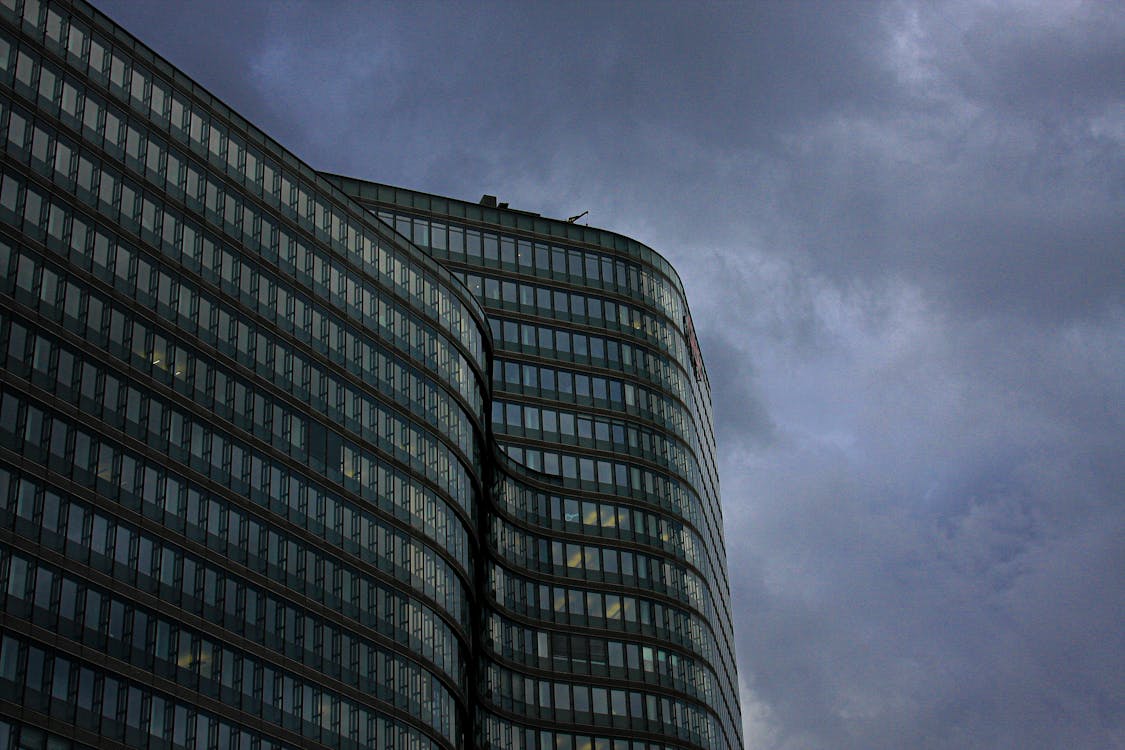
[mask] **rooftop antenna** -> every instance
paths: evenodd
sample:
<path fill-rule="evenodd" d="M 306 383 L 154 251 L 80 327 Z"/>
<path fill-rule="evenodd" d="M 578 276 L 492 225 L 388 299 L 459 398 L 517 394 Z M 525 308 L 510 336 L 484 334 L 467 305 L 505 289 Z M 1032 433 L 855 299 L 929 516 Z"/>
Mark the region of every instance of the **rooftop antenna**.
<path fill-rule="evenodd" d="M 569 217 L 567 220 L 567 223 L 575 223 L 579 219 L 587 215 L 590 212 L 587 210 L 577 215 Z"/>

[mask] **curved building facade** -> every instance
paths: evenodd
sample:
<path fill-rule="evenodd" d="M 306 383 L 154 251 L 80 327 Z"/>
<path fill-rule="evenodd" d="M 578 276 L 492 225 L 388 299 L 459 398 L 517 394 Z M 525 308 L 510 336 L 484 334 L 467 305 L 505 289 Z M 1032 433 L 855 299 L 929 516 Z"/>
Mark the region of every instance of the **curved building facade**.
<path fill-rule="evenodd" d="M 87 5 L 67 0 L 0 0 L 0 611 L 0 747 L 280 748 L 486 748 L 635 750 L 741 747 L 731 621 L 707 380 L 679 278 L 659 254 L 626 237 L 491 205 L 483 206 L 316 172 Z"/>
<path fill-rule="evenodd" d="M 650 249 L 620 235 L 492 205 L 481 205 L 335 176 L 332 181 L 458 275 L 486 309 L 493 340 L 491 421 L 497 454 L 485 531 L 487 551 L 477 732 L 482 747 L 612 747 L 621 734 L 661 747 L 737 747 L 741 745 L 731 624 L 708 385 L 679 278 L 665 260 Z"/>

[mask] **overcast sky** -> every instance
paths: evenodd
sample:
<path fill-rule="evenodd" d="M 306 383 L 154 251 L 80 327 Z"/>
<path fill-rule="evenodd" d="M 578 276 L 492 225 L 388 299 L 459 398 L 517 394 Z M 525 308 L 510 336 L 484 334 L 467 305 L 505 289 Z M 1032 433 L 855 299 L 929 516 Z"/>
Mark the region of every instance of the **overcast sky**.
<path fill-rule="evenodd" d="M 489 192 L 516 207 L 563 218 L 589 209 L 589 223 L 633 236 L 664 253 L 684 278 L 714 389 L 746 739 L 752 750 L 872 750 L 908 748 L 1125 748 L 1125 6 L 1111 2 L 652 4 L 347 4 L 100 0 L 99 7 L 314 167 L 471 200 Z"/>

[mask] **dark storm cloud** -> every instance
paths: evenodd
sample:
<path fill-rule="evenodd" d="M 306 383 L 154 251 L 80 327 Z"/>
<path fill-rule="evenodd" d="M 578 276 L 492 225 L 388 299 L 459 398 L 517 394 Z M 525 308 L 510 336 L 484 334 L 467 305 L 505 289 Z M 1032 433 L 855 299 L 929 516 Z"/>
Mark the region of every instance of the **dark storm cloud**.
<path fill-rule="evenodd" d="M 1125 77 L 1125 15 L 1115 3 L 587 3 L 583 4 L 100 3 L 111 15 L 315 167 L 471 199 L 491 192 L 519 207 L 564 217 L 590 208 L 590 222 L 632 235 L 662 250 L 685 278 L 716 399 L 730 563 L 748 745 L 755 748 L 1125 748 L 1125 466 Z"/>
<path fill-rule="evenodd" d="M 175 3 L 165 0 L 158 2 L 116 2 L 96 3 L 96 7 L 162 56 L 172 61 L 210 91 L 242 113 L 265 119 L 269 108 L 263 91 L 243 74 L 248 59 L 259 53 L 264 41 L 264 28 L 269 6 L 263 3 L 229 4 L 225 8 L 216 3 Z"/>

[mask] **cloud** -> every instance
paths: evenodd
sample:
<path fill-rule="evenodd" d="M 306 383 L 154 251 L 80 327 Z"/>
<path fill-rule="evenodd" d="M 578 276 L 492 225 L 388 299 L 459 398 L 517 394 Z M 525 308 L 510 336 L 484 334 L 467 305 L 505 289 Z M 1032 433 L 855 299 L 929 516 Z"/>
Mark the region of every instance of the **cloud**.
<path fill-rule="evenodd" d="M 878 3 L 616 4 L 197 4 L 100 3 L 113 16 L 314 166 L 473 200 L 486 191 L 523 208 L 561 217 L 590 209 L 590 222 L 639 238 L 663 252 L 683 274 L 713 387 L 732 578 L 747 747 L 771 749 L 1125 747 L 1125 591 L 1120 582 L 1125 563 L 1125 344 L 1125 87 L 1118 69 L 1125 52 L 1125 12 L 1110 2 Z"/>
<path fill-rule="evenodd" d="M 1125 357 L 1106 346 L 1122 329 L 1120 319 L 1099 329 L 1023 330 L 964 329 L 958 318 L 937 319 L 909 293 L 877 320 L 851 305 L 824 323 L 825 336 L 844 331 L 831 358 L 794 346 L 785 366 L 787 380 L 762 396 L 777 419 L 777 440 L 754 453 L 728 447 L 723 459 L 728 505 L 733 484 L 737 499 L 726 521 L 740 541 L 731 550 L 743 672 L 752 678 L 755 715 L 778 747 L 1002 747 L 1119 746 L 1123 739 L 1122 672 L 1125 641 L 1117 627 L 1125 602 L 1116 575 L 1123 553 L 1125 472 L 1115 462 L 1125 445 L 1119 369 Z M 824 407 L 822 389 L 834 389 L 853 401 L 849 408 Z M 1066 372 L 1081 368 L 1081 388 L 1066 385 Z M 869 326 L 867 335 L 855 334 L 850 320 Z"/>

